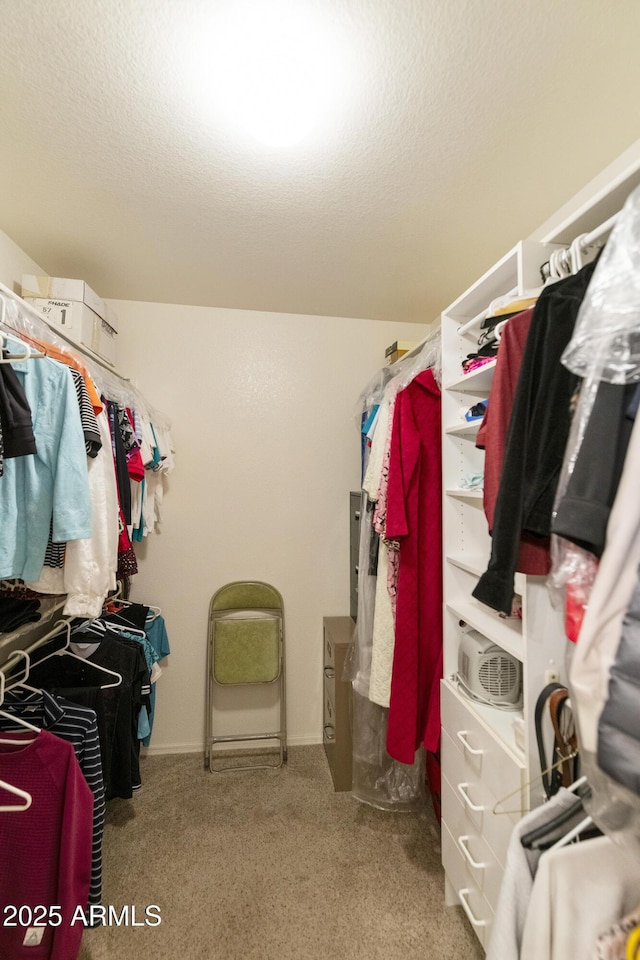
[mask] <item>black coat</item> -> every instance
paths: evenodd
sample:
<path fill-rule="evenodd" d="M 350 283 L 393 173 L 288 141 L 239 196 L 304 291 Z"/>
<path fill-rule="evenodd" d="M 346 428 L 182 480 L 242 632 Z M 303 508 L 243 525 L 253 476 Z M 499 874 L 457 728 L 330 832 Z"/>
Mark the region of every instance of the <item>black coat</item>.
<path fill-rule="evenodd" d="M 473 592 L 475 598 L 499 611 L 510 614 L 514 591 L 513 582 L 522 530 L 546 538 L 550 534 L 552 511 L 571 421 L 571 401 L 580 382 L 578 377 L 561 365 L 560 358 L 572 336 L 577 315 L 595 266 L 595 262 L 584 267 L 575 275 L 559 281 L 543 290 L 534 309 L 513 404 L 495 512 L 490 563 Z"/>

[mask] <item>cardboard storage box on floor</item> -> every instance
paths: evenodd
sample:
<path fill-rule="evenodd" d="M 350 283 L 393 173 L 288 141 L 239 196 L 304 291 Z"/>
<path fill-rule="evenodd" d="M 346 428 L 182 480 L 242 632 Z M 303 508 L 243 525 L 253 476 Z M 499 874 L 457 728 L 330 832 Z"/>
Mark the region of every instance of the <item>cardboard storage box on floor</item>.
<path fill-rule="evenodd" d="M 82 280 L 24 275 L 22 279 L 22 297 L 30 303 L 52 324 L 59 327 L 62 333 L 72 342 L 88 348 L 110 363 L 115 364 L 116 356 L 117 317 L 113 310 Z"/>

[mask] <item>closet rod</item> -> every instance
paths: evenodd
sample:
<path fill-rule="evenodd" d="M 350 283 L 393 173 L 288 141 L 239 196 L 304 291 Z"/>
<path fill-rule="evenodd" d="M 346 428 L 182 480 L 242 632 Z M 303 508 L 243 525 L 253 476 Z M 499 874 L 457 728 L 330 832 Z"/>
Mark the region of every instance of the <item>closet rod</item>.
<path fill-rule="evenodd" d="M 612 230 L 619 217 L 620 213 L 616 213 L 603 223 L 587 234 L 582 237 L 581 241 L 581 245 L 584 250 L 588 249 L 592 245 Z"/>
<path fill-rule="evenodd" d="M 10 296 L 15 301 L 20 305 L 20 307 L 37 320 L 45 324 L 55 335 L 60 337 L 68 343 L 72 348 L 71 352 L 78 351 L 88 358 L 93 362 L 98 364 L 124 382 L 129 383 L 131 379 L 124 376 L 120 373 L 111 365 L 100 357 L 89 348 L 83 345 L 78 344 L 72 340 L 56 325 L 48 321 L 46 317 L 3 283 L 0 281 L 0 293 Z"/>

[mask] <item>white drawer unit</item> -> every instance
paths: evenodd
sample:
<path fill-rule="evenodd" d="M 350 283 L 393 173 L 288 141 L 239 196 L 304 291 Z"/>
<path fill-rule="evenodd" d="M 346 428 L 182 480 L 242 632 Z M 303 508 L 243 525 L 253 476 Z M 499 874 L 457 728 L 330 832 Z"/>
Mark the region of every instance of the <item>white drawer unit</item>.
<path fill-rule="evenodd" d="M 484 724 L 473 708 L 473 704 L 448 681 L 443 681 L 441 687 L 442 728 L 451 739 L 455 748 L 462 754 L 469 770 L 469 775 L 484 782 L 497 800 L 521 789 L 525 765 L 491 729 Z M 511 807 L 519 803 L 521 808 L 526 809 L 523 798 L 518 795 L 511 798 Z M 516 712 L 506 711 L 504 715 L 514 717 Z"/>
<path fill-rule="evenodd" d="M 480 826 L 469 814 L 468 808 L 459 793 L 459 785 L 453 786 L 443 775 L 442 782 L 442 792 L 443 806 L 446 812 L 443 821 L 456 843 L 458 854 L 465 862 L 470 871 L 478 888 L 483 894 L 495 912 L 504 866 L 489 844 L 487 837 L 483 833 L 483 821 L 480 817 Z"/>
<path fill-rule="evenodd" d="M 478 885 L 474 868 L 470 867 L 461 854 L 458 846 L 448 827 L 443 822 L 442 829 L 442 860 L 448 881 L 456 899 L 462 907 L 482 944 L 486 947 L 490 933 L 494 912 Z"/>
<path fill-rule="evenodd" d="M 496 909 L 511 832 L 528 801 L 523 789 L 526 779 L 526 764 L 517 758 L 495 732 L 475 712 L 472 704 L 448 681 L 443 681 L 441 691 L 443 733 L 441 744 L 442 779 L 443 862 L 450 884 L 455 888 L 456 884 L 450 875 L 452 868 L 463 870 L 470 889 L 477 890 L 492 911 Z M 484 944 L 485 926 L 473 925 Z M 445 827 L 449 835 L 446 860 L 444 850 Z M 499 813 L 502 809 L 513 812 Z"/>
<path fill-rule="evenodd" d="M 450 737 L 444 731 L 442 735 L 441 752 L 443 781 L 447 781 L 453 794 L 452 798 L 461 806 L 467 823 L 468 830 L 482 835 L 503 867 L 506 859 L 506 853 L 512 830 L 520 815 L 519 812 L 493 812 L 497 805 L 499 810 L 514 811 L 518 808 L 515 796 L 508 803 L 498 804 L 499 798 L 495 796 L 491 789 L 491 783 L 481 777 L 477 770 L 473 769 L 466 759 L 455 747 Z M 443 804 L 445 817 L 449 818 L 448 804 Z"/>

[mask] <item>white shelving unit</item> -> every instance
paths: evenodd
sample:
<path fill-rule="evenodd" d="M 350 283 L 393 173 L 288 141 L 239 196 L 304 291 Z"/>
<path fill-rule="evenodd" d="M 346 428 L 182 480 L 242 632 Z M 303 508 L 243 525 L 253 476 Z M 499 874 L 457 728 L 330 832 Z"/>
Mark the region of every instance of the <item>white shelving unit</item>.
<path fill-rule="evenodd" d="M 462 903 L 482 943 L 487 944 L 513 823 L 534 803 L 540 802 L 539 788 L 526 786 L 537 770 L 537 754 L 532 719 L 537 694 L 544 685 L 546 670 L 560 671 L 564 645 L 561 615 L 551 608 L 543 578 L 516 576 L 516 590 L 522 597 L 522 618 L 504 618 L 472 597 L 472 591 L 489 560 L 490 542 L 481 491 L 461 488 L 462 478 L 484 471 L 484 452 L 475 447 L 478 423 L 467 424 L 463 415 L 472 405 L 489 397 L 496 362 L 462 376 L 461 363 L 477 346 L 480 324 L 467 325 L 497 297 L 509 293 L 519 295 L 541 285 L 540 269 L 556 245 L 523 240 L 442 314 L 443 381 L 442 414 L 443 425 L 444 651 L 442 764 L 443 784 L 443 851 L 448 903 Z M 518 710 L 501 709 L 471 700 L 456 683 L 461 623 L 480 632 L 521 663 L 523 679 L 522 707 Z M 512 814 L 493 813 L 501 799 L 513 792 L 506 805 Z M 524 752 L 516 740 L 516 722 L 524 723 Z"/>
<path fill-rule="evenodd" d="M 483 471 L 484 452 L 475 447 L 478 424 L 465 422 L 464 411 L 489 396 L 495 366 L 493 362 L 463 376 L 461 362 L 476 348 L 480 322 L 469 324 L 497 297 L 507 293 L 519 294 L 540 286 L 540 268 L 557 245 L 566 246 L 577 236 L 594 230 L 620 210 L 628 194 L 640 184 L 640 140 L 528 239 L 519 243 L 442 313 L 443 388 L 442 397 L 444 609 L 444 676 L 442 686 L 442 857 L 446 875 L 446 901 L 462 905 L 482 944 L 488 943 L 512 827 L 526 810 L 543 801 L 534 725 L 535 702 L 551 671 L 563 678 L 566 643 L 561 613 L 552 608 L 544 578 L 516 574 L 515 589 L 522 598 L 522 619 L 504 619 L 472 597 L 472 590 L 486 568 L 490 553 L 490 542 L 481 493 L 460 488 L 461 478 Z M 478 631 L 521 662 L 523 682 L 522 708 L 516 711 L 503 710 L 471 700 L 456 682 L 461 620 Z"/>

